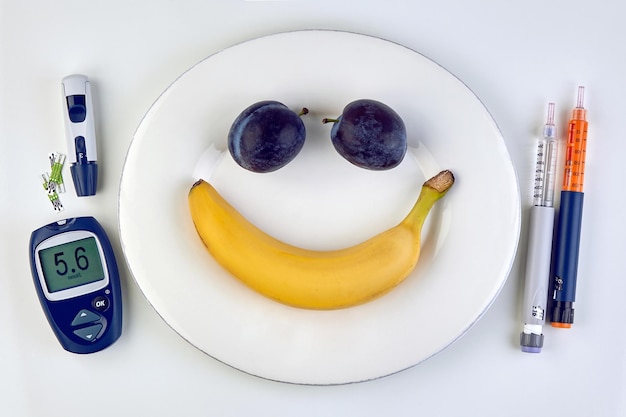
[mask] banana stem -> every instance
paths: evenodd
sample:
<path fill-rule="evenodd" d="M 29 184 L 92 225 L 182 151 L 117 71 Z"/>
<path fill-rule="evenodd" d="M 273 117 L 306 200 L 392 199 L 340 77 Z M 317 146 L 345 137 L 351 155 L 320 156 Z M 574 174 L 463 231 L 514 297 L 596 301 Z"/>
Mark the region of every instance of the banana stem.
<path fill-rule="evenodd" d="M 424 184 L 424 186 L 431 188 L 440 193 L 442 193 L 440 197 L 441 197 L 451 188 L 455 181 L 453 173 L 449 170 L 444 170 L 439 173 L 428 180 Z"/>
<path fill-rule="evenodd" d="M 421 231 L 423 224 L 431 209 L 438 200 L 444 196 L 454 183 L 455 179 L 451 171 L 444 170 L 428 180 L 423 185 L 419 197 L 411 210 L 402 222 L 417 229 L 416 231 Z"/>

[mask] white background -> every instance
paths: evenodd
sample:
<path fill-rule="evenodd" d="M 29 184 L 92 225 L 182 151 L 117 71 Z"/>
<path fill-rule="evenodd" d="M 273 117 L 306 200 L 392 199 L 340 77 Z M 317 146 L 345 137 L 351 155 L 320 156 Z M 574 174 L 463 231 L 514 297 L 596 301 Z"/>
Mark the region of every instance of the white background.
<path fill-rule="evenodd" d="M 528 1 L 516 3 L 491 0 L 389 1 L 228 1 L 204 0 L 70 1 L 0 0 L 0 182 L 2 191 L 0 265 L 0 414 L 10 416 L 156 416 L 189 415 L 236 416 L 419 416 L 520 416 L 525 415 L 626 416 L 626 338 L 622 316 L 626 288 L 624 195 L 620 181 L 626 144 L 622 129 L 626 108 L 626 56 L 624 50 L 626 8 L 620 1 Z M 206 356 L 177 335 L 147 303 L 124 265 L 117 229 L 117 194 L 125 155 L 134 132 L 148 107 L 179 74 L 210 54 L 247 39 L 278 32 L 311 28 L 338 29 L 380 36 L 423 53 L 463 80 L 486 105 L 501 129 L 519 176 L 524 207 L 519 251 L 507 283 L 489 311 L 462 339 L 428 361 L 398 374 L 364 383 L 325 388 L 271 382 L 245 374 Z M 95 355 L 73 355 L 61 350 L 42 313 L 31 280 L 27 250 L 30 231 L 61 216 L 53 212 L 37 178 L 46 168 L 47 153 L 65 147 L 60 100 L 60 79 L 70 73 L 85 73 L 94 81 L 100 141 L 101 181 L 97 196 L 79 200 L 69 193 L 62 199 L 67 208 L 63 216 L 94 215 L 109 232 L 121 265 L 125 313 L 124 332 L 117 344 Z M 527 219 L 535 140 L 544 122 L 547 101 L 555 101 L 560 132 L 575 102 L 576 88 L 581 84 L 587 87 L 589 134 L 584 213 L 575 324 L 571 330 L 545 329 L 546 343 L 541 355 L 522 354 L 518 344 Z"/>

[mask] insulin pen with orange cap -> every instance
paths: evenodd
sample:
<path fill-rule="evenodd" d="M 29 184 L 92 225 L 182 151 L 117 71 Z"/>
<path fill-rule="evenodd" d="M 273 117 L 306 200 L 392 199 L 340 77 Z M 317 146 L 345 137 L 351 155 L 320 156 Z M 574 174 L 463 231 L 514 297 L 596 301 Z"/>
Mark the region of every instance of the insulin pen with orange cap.
<path fill-rule="evenodd" d="M 587 131 L 586 111 L 583 105 L 585 88 L 581 86 L 578 89 L 577 105 L 572 112 L 572 117 L 569 123 L 565 154 L 565 160 L 563 186 L 561 194 L 554 260 L 554 275 L 551 281 L 552 297 L 551 317 L 552 327 L 570 328 L 574 320 L 574 311 L 573 304 L 575 300 L 578 267 L 579 247 L 581 231 L 584 198 L 583 189 L 586 153 Z"/>
<path fill-rule="evenodd" d="M 523 307 L 523 330 L 520 335 L 520 344 L 522 352 L 531 353 L 540 353 L 543 346 L 544 336 L 542 330 L 547 314 L 548 290 L 550 278 L 550 262 L 551 258 L 555 212 L 554 205 L 554 195 L 556 172 L 556 165 L 558 145 L 554 120 L 554 103 L 549 103 L 547 121 L 544 127 L 543 136 L 537 143 L 533 196 L 533 205 L 530 211 L 528 245 L 524 286 Z"/>

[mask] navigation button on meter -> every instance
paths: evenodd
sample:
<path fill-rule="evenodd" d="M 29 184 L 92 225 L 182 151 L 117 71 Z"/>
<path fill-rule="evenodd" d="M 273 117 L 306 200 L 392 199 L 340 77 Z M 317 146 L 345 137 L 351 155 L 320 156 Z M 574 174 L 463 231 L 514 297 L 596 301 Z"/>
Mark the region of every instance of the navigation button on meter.
<path fill-rule="evenodd" d="M 97 298 L 96 296 L 92 302 L 92 307 L 98 311 L 103 312 L 107 310 L 109 308 L 110 302 L 108 298 L 104 296 L 98 296 Z"/>
<path fill-rule="evenodd" d="M 71 324 L 73 326 L 79 326 L 88 323 L 94 322 L 100 320 L 101 316 L 93 312 L 86 309 L 82 309 L 78 313 L 73 320 Z"/>
<path fill-rule="evenodd" d="M 88 341 L 95 341 L 103 327 L 103 324 L 97 324 L 90 326 L 76 330 L 73 333 L 82 339 Z"/>

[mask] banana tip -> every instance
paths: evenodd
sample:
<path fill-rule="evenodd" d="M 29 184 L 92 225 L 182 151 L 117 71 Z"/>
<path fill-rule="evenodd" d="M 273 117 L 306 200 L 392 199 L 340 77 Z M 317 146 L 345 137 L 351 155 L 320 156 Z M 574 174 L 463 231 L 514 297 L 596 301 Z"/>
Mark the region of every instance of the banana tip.
<path fill-rule="evenodd" d="M 205 181 L 202 179 L 198 179 L 200 180 L 195 181 L 192 186 L 191 185 L 190 191 L 194 189 L 196 187 L 203 183 Z"/>

